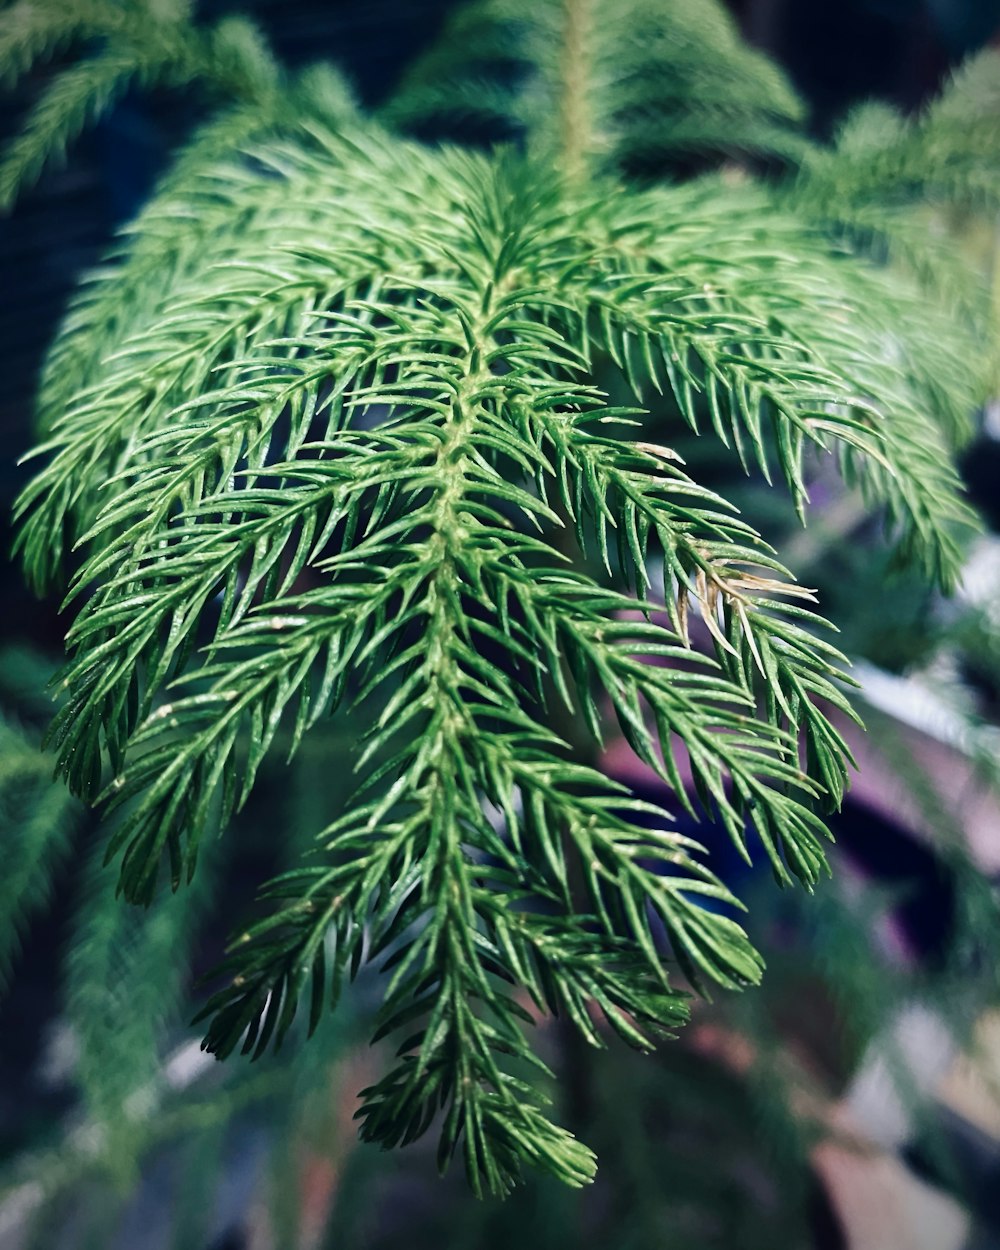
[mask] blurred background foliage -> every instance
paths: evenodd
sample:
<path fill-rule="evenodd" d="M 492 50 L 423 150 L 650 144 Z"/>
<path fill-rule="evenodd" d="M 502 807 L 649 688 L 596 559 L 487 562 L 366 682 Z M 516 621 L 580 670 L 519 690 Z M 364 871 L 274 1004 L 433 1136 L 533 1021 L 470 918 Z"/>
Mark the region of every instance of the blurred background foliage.
<path fill-rule="evenodd" d="M 957 596 L 945 600 L 916 575 L 893 569 L 857 499 L 831 485 L 804 534 L 782 495 L 733 471 L 693 437 L 679 448 L 700 480 L 738 503 L 841 625 L 843 650 L 860 661 L 870 738 L 856 743 L 864 767 L 855 798 L 837 820 L 836 878 L 813 898 L 781 892 L 714 841 L 729 882 L 750 904 L 751 935 L 769 964 L 762 991 L 700 1005 L 682 1040 L 643 1060 L 617 1046 L 594 1053 L 558 1023 L 543 1026 L 542 1051 L 563 1077 L 565 1120 L 599 1151 L 599 1181 L 582 1195 L 535 1178 L 504 1205 L 473 1201 L 458 1176 L 439 1183 L 423 1146 L 389 1157 L 355 1144 L 353 1094 L 380 1065 L 357 1025 L 370 992 L 363 978 L 310 1046 L 255 1066 L 206 1061 L 188 1024 L 195 981 L 214 964 L 259 883 L 337 809 L 337 730 L 313 735 L 290 771 L 272 766 L 193 892 L 142 913 L 119 906 L 95 850 L 84 881 L 69 871 L 67 849 L 97 847 L 93 818 L 50 781 L 51 762 L 38 746 L 52 707 L 45 688 L 62 646 L 58 604 L 29 599 L 16 569 L 3 569 L 3 647 L 0 651 L 0 811 L 5 836 L 0 912 L 17 922 L 0 930 L 0 1159 L 0 1246 L 180 1248 L 439 1247 L 709 1250 L 915 1246 L 904 1228 L 878 1244 L 844 1198 L 842 1180 L 858 1158 L 885 1189 L 853 1198 L 923 1211 L 927 1250 L 1000 1247 L 1000 1123 L 988 1113 L 998 1045 L 991 1024 L 998 1001 L 996 879 L 1000 871 L 1000 559 L 997 554 L 1000 411 L 988 410 L 962 464 L 968 486 L 990 529 L 969 554 L 968 574 Z M 3 515 L 20 481 L 17 458 L 30 445 L 34 380 L 74 280 L 143 201 L 173 147 L 199 116 L 195 104 L 156 92 L 127 97 L 0 227 L 0 258 L 10 294 L 0 310 Z M 781 64 L 806 103 L 811 133 L 827 139 L 857 102 L 877 98 L 908 112 L 929 98 L 962 57 L 1000 37 L 1000 0 L 848 0 L 834 5 L 742 0 L 731 5 L 746 38 Z M 264 0 L 236 5 L 205 2 L 200 13 L 251 12 L 291 65 L 327 55 L 347 70 L 365 104 L 380 107 L 455 10 L 450 0 Z M 1000 294 L 994 230 L 957 220 L 948 225 Z M 47 72 L 40 71 L 3 103 L 2 130 L 11 134 Z M 641 792 L 652 778 L 624 768 L 612 743 L 605 763 Z M 969 1112 L 970 1081 L 981 1113 Z"/>

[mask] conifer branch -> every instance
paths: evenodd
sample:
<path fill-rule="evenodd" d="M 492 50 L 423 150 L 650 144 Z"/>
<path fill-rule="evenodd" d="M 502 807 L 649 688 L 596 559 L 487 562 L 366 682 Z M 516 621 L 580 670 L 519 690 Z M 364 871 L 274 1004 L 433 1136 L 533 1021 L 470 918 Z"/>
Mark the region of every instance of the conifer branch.
<path fill-rule="evenodd" d="M 0 892 L 0 993 L 7 990 L 19 947 L 21 930 L 32 913 L 47 900 L 53 868 L 68 852 L 76 805 L 66 791 L 52 783 L 52 758 L 39 751 L 37 741 L 20 727 L 4 718 L 0 722 L 0 814 L 4 831 L 5 867 Z"/>
<path fill-rule="evenodd" d="M 263 892 L 264 913 L 230 948 L 224 984 L 205 1006 L 206 1045 L 219 1056 L 280 1046 L 306 996 L 312 1031 L 349 977 L 375 962 L 387 981 L 375 1033 L 396 1039 L 396 1061 L 363 1098 L 362 1135 L 390 1147 L 438 1125 L 441 1166 L 460 1151 L 476 1192 L 507 1193 L 526 1161 L 576 1185 L 593 1176 L 591 1152 L 545 1117 L 549 1074 L 528 1046 L 521 989 L 541 1011 L 565 1013 L 595 1045 L 608 1026 L 643 1050 L 686 1018 L 666 961 L 675 960 L 694 986 L 754 984 L 761 961 L 731 913 L 740 906 L 664 813 L 582 763 L 552 727 L 558 701 L 597 743 L 611 720 L 686 809 L 718 820 L 745 857 L 760 842 L 779 881 L 814 885 L 826 869 L 822 808 L 841 803 L 851 760 L 833 713 L 851 716 L 841 654 L 822 636 L 827 623 L 755 529 L 680 466 L 669 428 L 708 429 L 748 472 L 779 473 L 805 520 L 816 456 L 827 453 L 890 516 L 898 546 L 946 586 L 960 565 L 956 532 L 973 523 L 947 452 L 967 435 L 980 384 L 967 367 L 975 300 L 958 320 L 931 312 L 914 282 L 841 246 L 862 216 L 809 208 L 809 198 L 845 157 L 819 157 L 796 129 L 802 110 L 778 72 L 740 44 L 721 7 L 675 0 L 483 0 L 458 15 L 468 46 L 445 45 L 417 66 L 385 118 L 418 121 L 426 106 L 470 105 L 470 53 L 492 83 L 483 106 L 525 137 L 526 153 L 475 155 L 406 142 L 359 118 L 335 74 L 284 75 L 245 24 L 192 28 L 181 7 L 95 4 L 68 25 L 43 3 L 51 39 L 26 26 L 17 36 L 19 64 L 79 36 L 94 39 L 96 56 L 55 80 L 0 175 L 9 195 L 128 82 L 211 81 L 234 101 L 194 139 L 104 267 L 87 281 L 52 351 L 42 384 L 40 465 L 20 496 L 18 550 L 36 587 L 70 578 L 65 701 L 49 733 L 59 770 L 75 791 L 115 814 L 108 849 L 128 900 L 153 905 L 164 867 L 173 889 L 191 881 L 204 850 L 248 800 L 263 762 L 281 748 L 290 759 L 323 718 L 351 717 L 358 785 L 338 817 L 317 833 L 315 859 L 286 871 Z M 616 180 L 622 167 L 679 160 L 697 144 L 715 156 L 769 154 L 803 167 L 795 181 L 759 188 L 745 178 L 636 192 Z M 917 125 L 913 145 L 953 142 L 948 103 Z M 980 133 L 962 149 L 965 191 L 987 203 L 995 171 L 969 173 Z M 714 69 L 697 108 L 690 88 Z M 975 72 L 955 96 L 982 94 Z M 844 201 L 870 211 L 865 186 Z"/>
<path fill-rule="evenodd" d="M 7 13 L 0 45 L 0 66 L 12 82 L 24 75 L 38 59 L 74 42 L 87 41 L 94 54 L 56 75 L 33 106 L 23 129 L 0 159 L 0 212 L 10 210 L 19 195 L 31 187 L 49 161 L 60 158 L 80 132 L 103 117 L 132 85 L 178 87 L 198 83 L 218 99 L 238 105 L 231 117 L 242 117 L 244 133 L 254 117 L 258 131 L 309 106 L 312 82 L 307 74 L 305 92 L 282 73 L 256 28 L 243 17 L 225 17 L 210 28 L 193 25 L 185 0 L 130 0 L 122 5 L 111 0 L 18 0 Z"/>

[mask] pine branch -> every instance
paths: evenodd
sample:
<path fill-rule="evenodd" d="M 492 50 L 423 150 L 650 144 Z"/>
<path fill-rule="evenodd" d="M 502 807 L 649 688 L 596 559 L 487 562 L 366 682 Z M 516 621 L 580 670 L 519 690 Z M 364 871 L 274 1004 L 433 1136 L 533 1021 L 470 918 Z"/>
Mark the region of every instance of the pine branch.
<path fill-rule="evenodd" d="M 262 130 L 287 108 L 289 88 L 257 30 L 245 18 L 225 17 L 210 29 L 193 26 L 186 3 L 128 0 L 122 4 L 88 0 L 64 4 L 59 0 L 20 0 L 9 12 L 4 35 L 0 39 L 0 62 L 11 79 L 22 76 L 38 58 L 74 41 L 86 40 L 92 55 L 67 69 L 59 70 L 34 105 L 24 127 L 0 160 L 0 211 L 9 211 L 20 194 L 31 187 L 49 162 L 60 157 L 81 131 L 103 117 L 131 85 L 180 87 L 198 83 L 222 98 L 240 102 L 243 116 L 255 116 Z"/>
<path fill-rule="evenodd" d="M 588 168 L 650 167 L 692 153 L 798 155 L 803 146 L 793 127 L 802 115 L 801 105 L 775 66 L 741 42 L 728 13 L 713 0 L 540 0 L 480 0 L 460 6 L 440 42 L 413 66 L 383 115 L 391 124 L 418 129 L 468 120 L 495 133 L 528 134 L 543 159 L 553 156 L 574 181 Z"/>
<path fill-rule="evenodd" d="M 1000 193 L 996 152 L 1000 126 L 1000 98 L 996 85 L 1000 61 L 995 51 L 987 50 L 961 68 L 941 96 L 913 121 L 905 120 L 886 105 L 864 105 L 850 117 L 840 132 L 836 149 L 807 166 L 810 179 L 818 180 L 812 194 L 830 194 L 832 213 L 856 203 L 916 203 L 936 200 L 994 210 Z"/>
<path fill-rule="evenodd" d="M 17 953 L 20 931 L 31 914 L 47 901 L 51 878 L 56 865 L 68 853 L 70 833 L 74 824 L 75 804 L 63 789 L 52 782 L 52 758 L 41 753 L 32 737 L 14 724 L 0 721 L 0 811 L 3 820 L 5 869 L 0 887 L 0 991 L 7 988 Z"/>
<path fill-rule="evenodd" d="M 0 71 L 5 86 L 12 87 L 43 59 L 51 58 L 75 40 L 117 30 L 122 25 L 123 15 L 120 7 L 105 0 L 77 0 L 72 4 L 39 3 L 35 0 L 19 0 L 5 8 L 0 40 Z"/>
<path fill-rule="evenodd" d="M 953 440 L 960 441 L 981 390 L 977 375 L 941 354 L 941 344 L 960 341 L 965 331 L 934 312 L 912 285 L 852 263 L 762 200 L 757 212 L 769 214 L 766 229 L 749 216 L 742 237 L 733 218 L 715 223 L 707 187 L 630 197 L 632 213 L 618 234 L 594 241 L 630 278 L 601 297 L 605 341 L 638 397 L 646 401 L 667 384 L 683 416 L 696 431 L 706 408 L 715 433 L 736 450 L 744 466 L 754 460 L 770 481 L 769 459 L 774 452 L 800 513 L 807 499 L 803 455 L 808 442 L 826 452 L 837 446 L 849 470 L 866 484 L 869 501 L 884 501 L 899 529 L 903 550 L 919 558 L 932 578 L 950 586 L 961 561 L 953 533 L 976 523 L 964 503 L 939 425 L 950 421 Z M 681 197 L 693 222 L 664 243 L 654 226 L 667 204 Z M 781 261 L 782 238 L 796 251 L 794 266 Z M 675 330 L 668 297 L 680 303 L 684 313 Z M 882 329 L 888 307 L 892 307 L 892 337 Z"/>
<path fill-rule="evenodd" d="M 943 211 L 995 215 L 1000 198 L 1000 97 L 995 86 L 1000 77 L 1000 57 L 989 49 L 962 66 L 940 96 L 915 118 L 907 119 L 885 104 L 863 104 L 847 118 L 832 149 L 815 149 L 806 155 L 799 177 L 787 191 L 795 212 L 844 232 L 858 245 L 881 258 L 886 256 L 915 273 L 931 294 L 980 327 L 991 316 L 983 279 L 950 241 L 941 219 Z"/>
<path fill-rule="evenodd" d="M 748 471 L 780 472 L 804 518 L 815 455 L 828 452 L 892 519 L 901 548 L 946 585 L 959 564 L 955 532 L 970 521 L 948 458 L 977 396 L 967 327 L 925 313 L 915 286 L 848 253 L 787 208 L 793 193 L 733 179 L 639 193 L 597 173 L 649 153 L 661 160 L 732 134 L 726 150 L 792 154 L 798 106 L 776 71 L 739 45 L 720 8 L 638 0 L 487 0 L 459 16 L 471 46 L 433 53 L 406 91 L 460 89 L 503 60 L 486 105 L 526 131 L 529 154 L 483 157 L 407 144 L 358 119 L 335 76 L 284 77 L 243 24 L 203 31 L 167 14 L 141 42 L 134 5 L 98 31 L 98 56 L 55 82 L 16 158 L 28 173 L 129 75 L 220 84 L 237 102 L 201 132 L 72 311 L 45 369 L 40 466 L 19 500 L 19 549 L 31 581 L 48 586 L 72 563 L 65 701 L 50 730 L 58 768 L 74 790 L 116 814 L 108 847 L 127 899 L 154 906 L 149 959 L 169 954 L 179 913 L 154 900 L 162 871 L 176 890 L 250 795 L 262 763 L 281 749 L 289 759 L 327 716 L 350 717 L 357 785 L 339 817 L 318 832 L 316 859 L 287 871 L 264 891 L 263 914 L 231 948 L 224 984 L 204 1008 L 209 1049 L 260 1054 L 286 1037 L 305 996 L 312 1031 L 346 980 L 374 961 L 386 979 L 376 1034 L 396 1039 L 396 1062 L 364 1096 L 362 1135 L 385 1146 L 411 1141 L 437 1122 L 442 1167 L 460 1150 L 476 1192 L 507 1193 L 526 1160 L 575 1185 L 593 1176 L 591 1152 L 546 1118 L 548 1072 L 528 1047 L 520 989 L 543 1011 L 566 1014 L 594 1045 L 604 1037 L 590 1009 L 640 1050 L 683 1021 L 686 1008 L 667 971 L 672 958 L 693 983 L 738 988 L 760 978 L 760 959 L 730 913 L 739 905 L 668 818 L 583 762 L 551 727 L 558 702 L 598 742 L 613 714 L 630 745 L 689 809 L 716 818 L 747 857 L 756 834 L 778 879 L 813 885 L 826 869 L 822 807 L 842 801 L 850 757 L 832 714 L 850 715 L 839 652 L 821 637 L 826 624 L 755 529 L 683 470 L 647 412 L 711 431 Z M 717 76 L 700 113 L 690 101 L 709 59 Z M 638 407 L 614 404 L 598 383 L 627 384 Z M 99 942 L 89 982 L 108 968 Z"/>
<path fill-rule="evenodd" d="M 62 74 L 33 111 L 25 128 L 5 154 L 0 169 L 0 207 L 9 208 L 21 190 L 35 182 L 45 164 L 55 156 L 63 155 L 66 147 L 84 128 L 99 120 L 126 91 L 137 71 L 132 56 L 108 52 Z M 146 67 L 146 84 L 154 77 L 159 67 L 154 63 Z"/>
<path fill-rule="evenodd" d="M 136 1134 L 142 1135 L 146 1104 L 161 1083 L 165 1031 L 177 1014 L 184 996 L 188 949 L 213 885 L 207 863 L 196 888 L 180 896 L 162 896 L 149 911 L 123 907 L 102 868 L 103 847 L 86 863 L 67 967 L 67 1013 L 78 1047 L 76 1074 L 86 1111 L 105 1138 L 105 1162 L 110 1171 L 129 1174 L 135 1167 L 134 1148 Z"/>

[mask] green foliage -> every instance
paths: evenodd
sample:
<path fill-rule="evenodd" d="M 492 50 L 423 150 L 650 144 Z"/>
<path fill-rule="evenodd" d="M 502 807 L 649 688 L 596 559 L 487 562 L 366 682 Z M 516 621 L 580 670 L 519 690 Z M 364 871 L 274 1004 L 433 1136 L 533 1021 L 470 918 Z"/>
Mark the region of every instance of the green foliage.
<path fill-rule="evenodd" d="M 387 120 L 413 128 L 444 122 L 526 135 L 544 152 L 556 155 L 572 175 L 592 163 L 609 170 L 655 168 L 667 159 L 752 153 L 785 158 L 799 153 L 804 143 L 797 126 L 804 109 L 777 67 L 745 44 L 722 5 L 694 0 L 586 0 L 585 4 L 556 0 L 478 0 L 460 7 L 441 41 L 416 63 L 385 110 Z"/>
<path fill-rule="evenodd" d="M 285 78 L 254 26 L 242 17 L 226 17 L 209 29 L 191 25 L 188 0 L 135 0 L 124 5 L 113 0 L 18 0 L 4 10 L 0 36 L 0 74 L 9 85 L 18 81 L 40 60 L 68 45 L 81 44 L 90 55 L 58 73 L 35 102 L 22 131 L 7 150 L 0 165 L 0 209 L 6 209 L 37 179 L 48 161 L 62 156 L 68 144 L 86 127 L 101 119 L 124 93 L 132 88 L 177 87 L 198 83 L 218 99 L 236 106 L 206 132 L 214 150 L 231 150 L 231 145 L 282 117 L 301 124 L 313 110 L 333 107 L 337 113 L 349 109 L 348 97 L 331 71 L 307 71 L 299 81 Z M 195 143 L 192 151 L 203 159 L 210 149 Z"/>
<path fill-rule="evenodd" d="M 72 856 L 80 862 L 64 939 L 62 1012 L 52 1035 L 60 1084 L 68 1078 L 76 1100 L 57 1138 L 33 1108 L 29 1117 L 28 1148 L 2 1162 L 0 1196 L 6 1214 L 19 1212 L 30 1245 L 48 1245 L 67 1222 L 84 1244 L 105 1245 L 118 1232 L 145 1167 L 167 1153 L 179 1171 L 170 1187 L 177 1214 L 174 1245 L 182 1246 L 207 1237 L 214 1195 L 240 1129 L 264 1120 L 294 1141 L 328 1095 L 331 1069 L 347 1047 L 361 1042 L 350 1004 L 325 1020 L 309 1048 L 289 1047 L 283 1061 L 252 1070 L 207 1064 L 199 1053 L 197 1034 L 184 1024 L 194 999 L 188 958 L 205 949 L 205 927 L 215 924 L 222 874 L 238 875 L 232 843 L 214 848 L 191 891 L 160 895 L 148 909 L 124 907 L 101 863 L 104 845 L 81 828 L 80 807 L 52 776 L 53 758 L 39 751 L 33 731 L 16 726 L 0 735 L 4 840 L 8 871 L 0 900 L 4 963 L 10 964 L 18 925 L 52 906 L 46 894 L 54 869 Z M 11 647 L 0 650 L 0 690 L 11 726 L 50 712 L 44 688 L 52 670 L 33 652 Z M 288 851 L 280 862 L 289 863 L 313 831 L 292 803 L 287 813 Z M 305 751 L 296 762 L 304 788 L 315 794 L 324 761 Z M 336 737 L 326 734 L 315 744 L 323 750 L 337 749 Z M 8 1028 L 14 1024 L 14 997 L 6 1002 Z"/>
<path fill-rule="evenodd" d="M 842 127 L 833 150 L 813 153 L 806 165 L 817 196 L 828 195 L 831 214 L 843 212 L 847 206 L 880 208 L 888 220 L 893 207 L 926 203 L 997 210 L 1000 194 L 995 175 L 996 143 L 1000 133 L 1000 95 L 996 53 L 988 51 L 967 63 L 946 86 L 944 92 L 913 120 L 908 120 L 886 104 L 865 104 L 853 112 Z"/>
<path fill-rule="evenodd" d="M 0 723 L 0 819 L 4 833 L 4 872 L 0 885 L 0 915 L 4 916 L 0 930 L 0 989 L 6 988 L 17 952 L 19 930 L 31 913 L 46 901 L 51 875 L 58 860 L 66 853 L 76 804 L 66 792 L 52 785 L 51 776 L 54 760 L 40 751 L 36 737 L 5 717 Z"/>
<path fill-rule="evenodd" d="M 909 269 L 941 305 L 980 328 L 996 319 L 985 277 L 958 249 L 946 226 L 956 214 L 997 214 L 999 188 L 996 173 L 996 154 L 1000 138 L 1000 64 L 996 53 L 988 50 L 966 64 L 922 114 L 908 120 L 886 104 L 863 104 L 846 119 L 832 148 L 814 148 L 805 155 L 798 177 L 788 188 L 793 208 L 864 249 Z M 993 323 L 991 350 L 981 355 L 982 367 L 996 354 L 996 327 Z"/>
<path fill-rule="evenodd" d="M 604 778 L 591 759 L 610 718 L 685 806 L 717 818 L 746 857 L 755 832 L 779 881 L 814 885 L 826 868 L 821 808 L 840 805 L 850 758 L 833 714 L 852 715 L 825 622 L 758 532 L 649 435 L 650 410 L 716 438 L 742 468 L 780 477 L 803 516 L 816 461 L 830 457 L 888 515 L 899 552 L 947 587 L 960 567 L 958 533 L 972 522 L 949 459 L 980 393 L 969 321 L 936 314 L 913 278 L 858 257 L 801 211 L 802 193 L 721 175 L 683 186 L 630 190 L 615 173 L 641 155 L 699 149 L 790 154 L 798 106 L 774 69 L 742 47 L 715 5 L 569 2 L 473 5 L 445 50 L 418 67 L 387 116 L 417 116 L 452 60 L 488 61 L 502 47 L 525 63 L 491 94 L 529 134 L 525 153 L 427 149 L 356 117 L 336 79 L 318 71 L 287 81 L 241 22 L 202 32 L 178 13 L 115 5 L 69 30 L 53 8 L 51 38 L 24 27 L 21 61 L 78 34 L 97 38 L 97 54 L 54 80 L 0 170 L 6 200 L 128 81 L 207 81 L 238 101 L 193 141 L 105 267 L 87 281 L 53 349 L 39 399 L 43 463 L 20 497 L 18 546 L 30 581 L 44 589 L 72 562 L 70 652 L 50 741 L 71 789 L 115 814 L 108 846 L 126 899 L 165 909 L 143 940 L 170 945 L 179 912 L 154 899 L 163 864 L 174 890 L 193 878 L 200 851 L 247 801 L 261 765 L 276 750 L 290 760 L 333 712 L 355 731 L 357 789 L 315 838 L 315 853 L 264 890 L 263 913 L 231 945 L 224 986 L 206 1004 L 207 1046 L 221 1056 L 281 1045 L 305 996 L 310 1030 L 364 964 L 377 962 L 386 982 L 375 1034 L 397 1040 L 396 1064 L 363 1095 L 362 1135 L 387 1147 L 411 1141 L 437 1122 L 441 1166 L 461 1150 L 475 1192 L 507 1193 L 527 1161 L 576 1186 L 594 1174 L 591 1152 L 544 1116 L 550 1074 L 526 1042 L 527 1003 L 567 1017 L 599 1046 L 592 1008 L 640 1050 L 685 1020 L 685 999 L 668 976 L 664 940 L 693 985 L 755 983 L 761 960 L 730 913 L 738 903 L 664 813 Z M 614 404 L 599 381 L 611 371 L 634 398 Z"/>
<path fill-rule="evenodd" d="M 68 1021 L 79 1049 L 77 1069 L 85 1110 L 106 1133 L 130 1133 L 130 1120 L 149 1114 L 149 1104 L 158 1101 L 164 1092 L 155 1086 L 165 1021 L 174 1018 L 188 979 L 187 955 L 200 908 L 211 888 L 207 864 L 196 889 L 178 896 L 162 895 L 148 911 L 122 907 L 101 864 L 101 853 L 87 863 L 75 927 L 75 939 L 67 961 Z M 118 1162 L 128 1160 L 128 1151 L 107 1144 L 108 1155 Z"/>

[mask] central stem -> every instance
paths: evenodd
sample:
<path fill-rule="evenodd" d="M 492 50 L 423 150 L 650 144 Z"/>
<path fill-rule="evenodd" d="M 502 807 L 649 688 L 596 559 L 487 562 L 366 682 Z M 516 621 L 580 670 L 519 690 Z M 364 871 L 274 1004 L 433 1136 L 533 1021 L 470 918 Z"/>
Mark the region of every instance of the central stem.
<path fill-rule="evenodd" d="M 564 171 L 570 182 L 581 182 L 586 173 L 592 146 L 592 121 L 588 88 L 590 79 L 589 50 L 591 43 L 592 16 L 590 10 L 591 0 L 564 0 L 564 35 L 561 65 L 560 138 Z"/>

